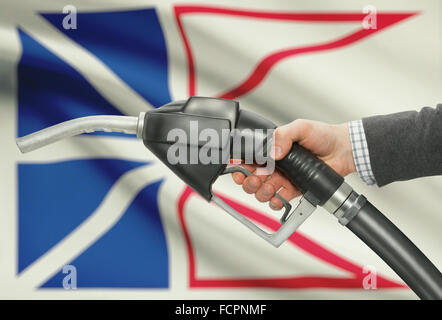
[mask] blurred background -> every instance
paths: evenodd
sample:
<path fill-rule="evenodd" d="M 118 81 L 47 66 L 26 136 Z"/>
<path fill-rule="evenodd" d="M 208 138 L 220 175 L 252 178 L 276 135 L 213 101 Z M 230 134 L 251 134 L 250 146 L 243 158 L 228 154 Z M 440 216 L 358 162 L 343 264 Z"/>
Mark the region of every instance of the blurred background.
<path fill-rule="evenodd" d="M 218 208 L 205 202 L 162 165 L 135 137 L 115 134 L 90 134 L 72 138 L 24 155 L 15 146 L 15 138 L 75 117 L 106 114 L 131 115 L 194 95 L 232 98 L 240 102 L 242 108 L 253 110 L 281 125 L 298 118 L 340 123 L 372 115 L 393 113 L 442 103 L 442 1 L 328 1 L 199 1 L 89 0 L 49 1 L 3 0 L 0 4 L 0 139 L 2 148 L 0 162 L 0 297 L 11 299 L 179 299 L 416 299 L 414 295 L 382 260 L 324 210 L 318 209 L 291 239 L 277 250 L 249 232 Z M 355 174 L 345 178 L 358 192 L 362 193 L 383 212 L 441 269 L 442 177 L 433 177 L 392 184 L 382 188 L 368 187 Z M 237 209 L 270 230 L 279 217 L 234 184 L 230 177 L 222 177 L 213 187 Z M 364 289 L 363 279 L 376 272 L 376 288 Z"/>

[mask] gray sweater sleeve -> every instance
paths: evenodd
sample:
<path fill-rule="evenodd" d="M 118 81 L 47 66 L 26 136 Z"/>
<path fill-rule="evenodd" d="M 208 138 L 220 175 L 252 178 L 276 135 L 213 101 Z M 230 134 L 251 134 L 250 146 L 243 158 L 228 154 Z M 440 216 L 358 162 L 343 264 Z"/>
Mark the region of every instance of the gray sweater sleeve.
<path fill-rule="evenodd" d="M 442 103 L 435 108 L 423 107 L 420 112 L 412 111 L 402 112 L 388 115 L 367 117 L 362 119 L 369 152 L 371 167 L 378 186 L 382 186 L 395 181 L 402 181 L 420 177 L 436 175 L 442 175 Z"/>

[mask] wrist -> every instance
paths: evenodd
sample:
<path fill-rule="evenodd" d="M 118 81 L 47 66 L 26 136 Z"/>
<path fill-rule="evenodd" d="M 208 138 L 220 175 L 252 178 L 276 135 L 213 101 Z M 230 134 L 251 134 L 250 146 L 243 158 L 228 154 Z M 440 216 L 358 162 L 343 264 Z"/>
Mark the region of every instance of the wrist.
<path fill-rule="evenodd" d="M 354 157 L 352 149 L 352 144 L 350 136 L 349 126 L 349 122 L 338 124 L 339 139 L 338 137 L 339 143 L 338 147 L 341 152 L 341 158 L 343 163 L 344 169 L 343 167 L 344 175 L 345 176 L 349 174 L 357 171 L 355 164 Z"/>
<path fill-rule="evenodd" d="M 376 181 L 371 166 L 368 144 L 366 139 L 365 134 L 364 128 L 362 120 L 356 120 L 348 123 L 348 131 L 350 138 L 353 157 L 353 162 L 360 177 L 363 181 L 369 185 L 375 185 Z"/>

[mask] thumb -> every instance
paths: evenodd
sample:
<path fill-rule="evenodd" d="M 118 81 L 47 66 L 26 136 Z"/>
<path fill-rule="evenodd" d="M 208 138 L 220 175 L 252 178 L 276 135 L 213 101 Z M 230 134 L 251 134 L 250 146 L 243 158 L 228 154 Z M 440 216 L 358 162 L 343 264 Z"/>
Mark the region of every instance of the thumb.
<path fill-rule="evenodd" d="M 280 160 L 287 154 L 288 154 L 291 148 L 293 142 L 292 141 L 285 132 L 285 131 L 283 127 L 279 127 L 275 130 L 273 138 L 272 152 L 272 156 L 276 160 Z"/>
<path fill-rule="evenodd" d="M 307 132 L 303 128 L 303 120 L 295 120 L 294 122 L 279 127 L 274 131 L 272 149 L 273 147 L 274 160 L 280 160 L 290 152 L 293 143 L 298 141 L 304 139 Z"/>

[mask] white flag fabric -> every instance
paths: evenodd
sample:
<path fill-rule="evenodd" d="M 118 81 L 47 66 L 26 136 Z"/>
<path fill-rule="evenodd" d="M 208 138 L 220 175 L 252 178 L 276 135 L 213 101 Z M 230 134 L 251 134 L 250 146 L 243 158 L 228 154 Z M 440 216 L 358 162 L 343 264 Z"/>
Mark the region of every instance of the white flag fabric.
<path fill-rule="evenodd" d="M 2 150 L 0 162 L 0 297 L 11 299 L 120 299 L 416 299 L 415 295 L 379 257 L 323 209 L 319 209 L 277 250 L 246 229 L 220 209 L 205 201 L 181 181 L 134 137 L 115 134 L 87 134 L 62 141 L 28 154 L 21 154 L 15 143 L 16 138 L 66 120 L 89 115 L 133 115 L 194 95 L 229 98 L 239 101 L 242 108 L 254 111 L 278 124 L 285 124 L 297 118 L 339 123 L 377 114 L 385 114 L 435 105 L 442 102 L 441 1 L 342 1 L 335 3 L 320 0 L 301 3 L 286 1 L 202 1 L 198 2 L 125 0 L 99 1 L 72 0 L 67 3 L 45 0 L 27 2 L 4 0 L 0 4 L 0 135 Z M 397 183 L 381 188 L 367 186 L 354 174 L 345 179 L 383 212 L 441 269 L 442 177 L 431 177 Z M 234 184 L 230 177 L 222 176 L 213 189 L 243 215 L 268 230 L 277 229 L 279 216 Z"/>

